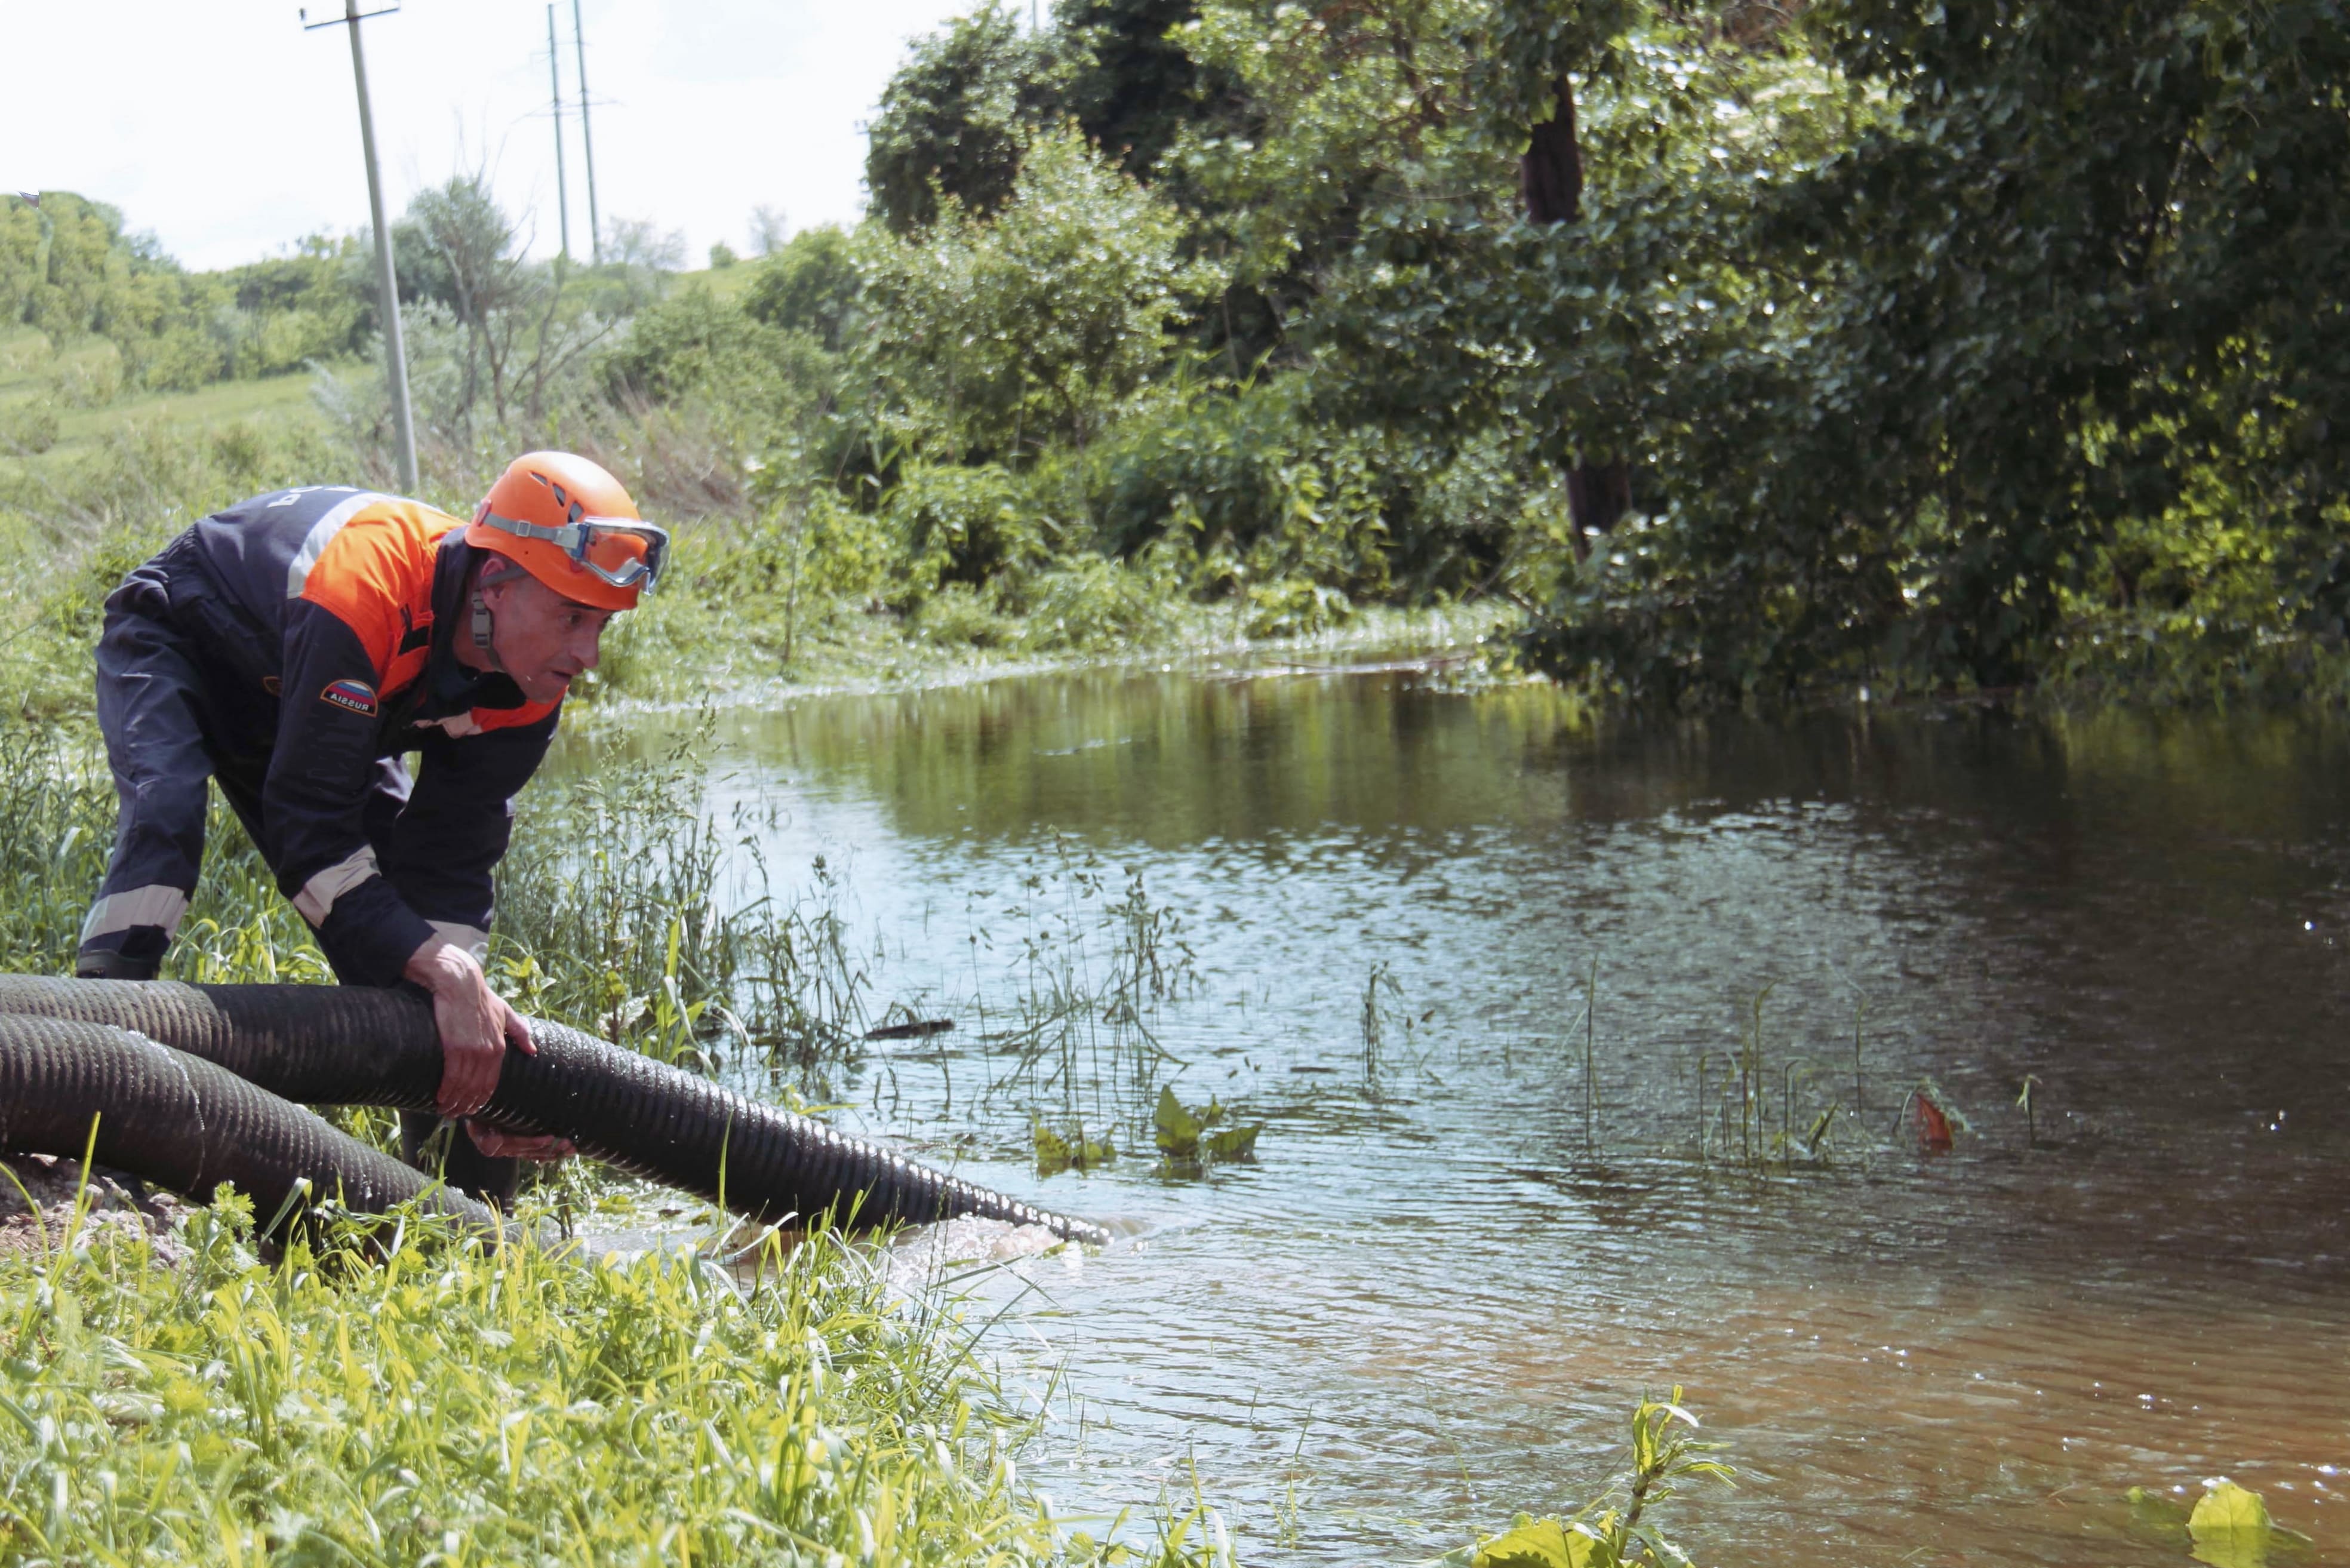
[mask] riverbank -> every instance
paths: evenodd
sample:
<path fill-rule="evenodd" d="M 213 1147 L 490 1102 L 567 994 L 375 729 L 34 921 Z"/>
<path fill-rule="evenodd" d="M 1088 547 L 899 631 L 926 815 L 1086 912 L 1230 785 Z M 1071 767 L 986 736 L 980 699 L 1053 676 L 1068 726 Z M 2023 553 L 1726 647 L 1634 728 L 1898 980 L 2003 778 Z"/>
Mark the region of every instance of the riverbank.
<path fill-rule="evenodd" d="M 835 590 L 777 570 L 795 543 L 744 510 L 678 524 L 673 566 L 660 590 L 612 625 L 600 667 L 578 682 L 574 710 L 601 712 L 644 708 L 764 704 L 828 692 L 882 691 L 1008 678 L 1079 665 L 1131 665 L 1332 656 L 1378 650 L 1471 651 L 1505 664 L 1520 613 L 1499 599 L 1411 606 L 1355 603 L 1291 583 L 1203 603 L 1173 576 L 1150 566 L 1088 556 L 1041 569 L 1015 596 L 951 584 L 910 604 Z M 88 664 L 106 597 L 127 573 L 196 517 L 279 483 L 314 483 L 357 468 L 317 420 L 288 420 L 198 432 L 170 425 L 125 424 L 70 463 L 0 472 L 0 712 L 42 723 L 85 727 L 91 716 Z M 463 514 L 472 503 L 462 495 L 426 497 Z"/>

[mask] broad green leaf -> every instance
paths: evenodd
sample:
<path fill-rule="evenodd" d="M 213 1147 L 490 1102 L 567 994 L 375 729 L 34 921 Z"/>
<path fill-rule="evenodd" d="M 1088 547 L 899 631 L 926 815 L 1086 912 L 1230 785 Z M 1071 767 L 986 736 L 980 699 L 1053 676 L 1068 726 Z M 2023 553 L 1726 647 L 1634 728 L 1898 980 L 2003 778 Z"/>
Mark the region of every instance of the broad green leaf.
<path fill-rule="evenodd" d="M 1590 1568 L 1596 1544 L 1588 1537 L 1568 1532 L 1556 1518 L 1524 1522 L 1482 1544 L 1474 1561 L 1474 1568 Z"/>
<path fill-rule="evenodd" d="M 2189 1518 L 2188 1529 L 2196 1559 L 2216 1568 L 2264 1568 L 2273 1532 L 2262 1495 L 2223 1480 L 2210 1482 Z"/>
<path fill-rule="evenodd" d="M 1038 1122 L 1034 1127 L 1035 1158 L 1039 1174 L 1049 1176 L 1069 1168 L 1090 1169 L 1115 1160 L 1115 1147 L 1107 1141 L 1085 1137 L 1081 1126 L 1073 1135 L 1065 1136 Z"/>
<path fill-rule="evenodd" d="M 1211 1158 L 1220 1161 L 1253 1158 L 1254 1147 L 1263 1124 L 1251 1124 L 1214 1131 L 1207 1139 L 1208 1151 Z"/>
<path fill-rule="evenodd" d="M 1178 1101 L 1170 1086 L 1162 1086 L 1154 1118 L 1157 1145 L 1162 1151 L 1177 1157 L 1196 1158 L 1201 1129 L 1198 1117 Z"/>

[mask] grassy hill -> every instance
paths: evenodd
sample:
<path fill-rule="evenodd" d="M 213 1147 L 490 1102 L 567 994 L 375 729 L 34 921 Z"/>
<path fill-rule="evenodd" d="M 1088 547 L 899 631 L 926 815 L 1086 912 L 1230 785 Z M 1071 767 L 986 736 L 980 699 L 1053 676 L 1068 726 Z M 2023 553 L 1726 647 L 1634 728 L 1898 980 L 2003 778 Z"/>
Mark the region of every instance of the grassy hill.
<path fill-rule="evenodd" d="M 298 371 L 259 379 L 218 381 L 196 389 L 105 394 L 120 383 L 113 345 L 93 338 L 58 351 L 46 335 L 26 327 L 0 337 L 0 465 L 48 469 L 95 451 L 110 433 L 130 426 L 212 431 L 241 422 L 262 427 L 316 421 L 312 373 Z"/>

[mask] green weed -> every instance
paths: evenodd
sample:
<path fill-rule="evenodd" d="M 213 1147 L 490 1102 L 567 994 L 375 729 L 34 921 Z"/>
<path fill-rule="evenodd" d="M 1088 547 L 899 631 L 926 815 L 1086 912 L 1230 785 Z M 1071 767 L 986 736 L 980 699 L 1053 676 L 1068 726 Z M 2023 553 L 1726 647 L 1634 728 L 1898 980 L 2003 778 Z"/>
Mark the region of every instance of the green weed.
<path fill-rule="evenodd" d="M 1633 1414 L 1627 1468 L 1596 1499 L 1569 1514 L 1542 1517 L 1521 1512 L 1507 1531 L 1483 1538 L 1437 1560 L 1441 1568 L 1680 1568 L 1691 1560 L 1658 1528 L 1652 1515 L 1683 1484 L 1695 1479 L 1733 1482 L 1735 1471 L 1710 1456 L 1721 1446 L 1696 1441 L 1697 1419 L 1681 1407 L 1681 1390 L 1677 1387 L 1666 1402 L 1644 1397 Z"/>
<path fill-rule="evenodd" d="M 1170 1086 L 1161 1086 L 1153 1118 L 1155 1141 L 1170 1170 L 1192 1172 L 1209 1164 L 1252 1159 L 1264 1124 L 1228 1122 L 1232 1110 L 1212 1098 L 1205 1106 L 1187 1106 L 1178 1099 Z"/>
<path fill-rule="evenodd" d="M 1082 1124 L 1074 1124 L 1065 1131 L 1050 1127 L 1039 1119 L 1032 1125 L 1035 1167 L 1039 1175 L 1049 1176 L 1068 1169 L 1089 1170 L 1111 1163 L 1116 1159 L 1116 1148 L 1106 1137 L 1098 1139 L 1089 1137 Z"/>

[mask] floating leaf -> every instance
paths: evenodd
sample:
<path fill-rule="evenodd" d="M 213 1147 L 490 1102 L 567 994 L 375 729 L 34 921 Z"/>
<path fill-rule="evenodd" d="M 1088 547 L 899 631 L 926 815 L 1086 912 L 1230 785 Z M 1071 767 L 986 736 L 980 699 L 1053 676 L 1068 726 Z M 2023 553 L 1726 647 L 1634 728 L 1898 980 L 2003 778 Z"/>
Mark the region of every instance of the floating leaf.
<path fill-rule="evenodd" d="M 1955 1134 L 1972 1130 L 1965 1117 L 1932 1077 L 1926 1077 L 1911 1091 L 1908 1103 L 1914 1132 L 1922 1151 L 1940 1154 L 1952 1148 Z"/>
<path fill-rule="evenodd" d="M 2216 1568 L 2265 1568 L 2274 1532 L 2262 1496 L 2224 1479 L 2206 1482 L 2207 1490 L 2189 1518 L 2188 1529 L 2196 1559 Z"/>
<path fill-rule="evenodd" d="M 1534 1521 L 1523 1515 L 1513 1529 L 1482 1543 L 1473 1560 L 1473 1568 L 1587 1568 L 1592 1562 L 1596 1542 L 1586 1535 L 1568 1532 L 1556 1518 Z"/>
<path fill-rule="evenodd" d="M 1170 1087 L 1162 1086 L 1154 1118 L 1156 1145 L 1173 1163 L 1196 1164 L 1203 1159 L 1233 1160 L 1253 1158 L 1255 1144 L 1263 1124 L 1226 1125 L 1232 1112 L 1212 1098 L 1205 1107 L 1186 1107 L 1176 1098 Z"/>
<path fill-rule="evenodd" d="M 1936 1152 L 1949 1151 L 1953 1146 L 1952 1133 L 1946 1114 L 1932 1101 L 1921 1094 L 1913 1098 L 1913 1109 L 1918 1140 L 1922 1148 Z"/>

